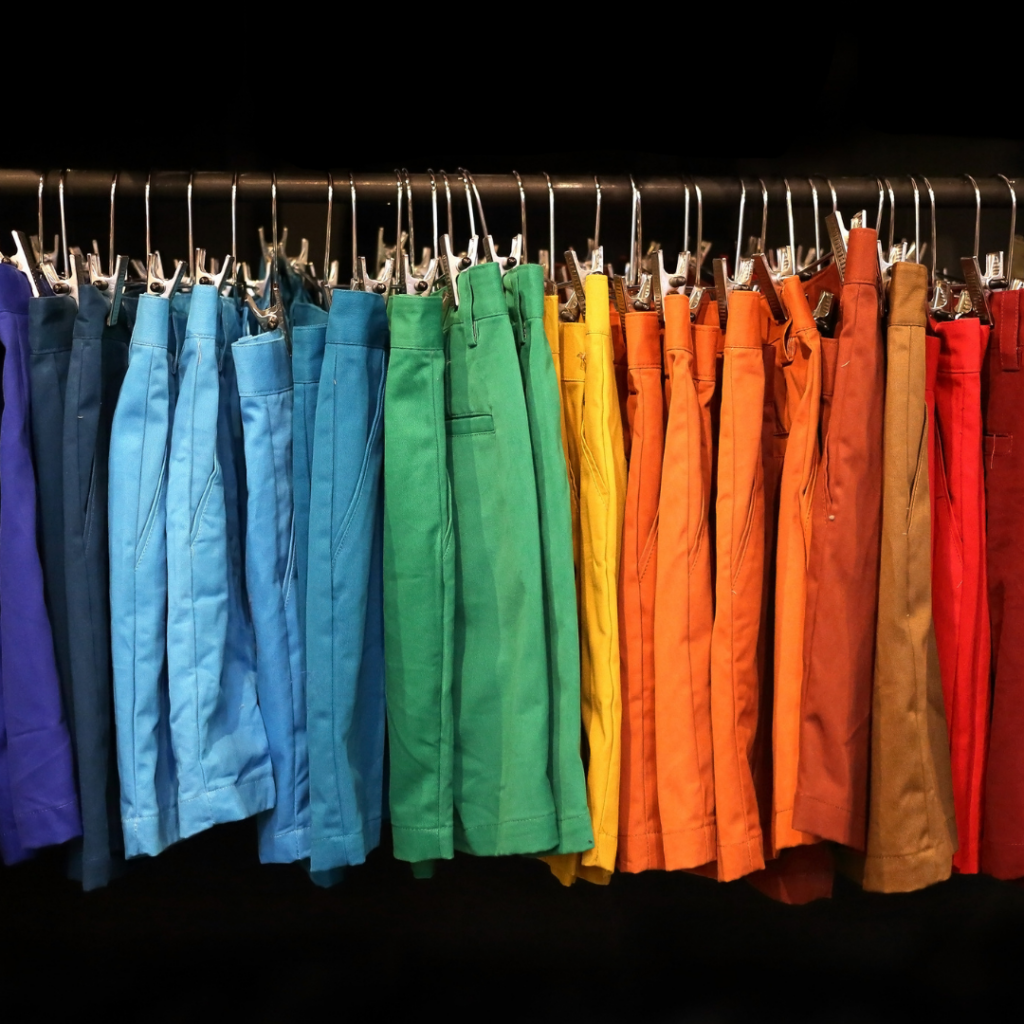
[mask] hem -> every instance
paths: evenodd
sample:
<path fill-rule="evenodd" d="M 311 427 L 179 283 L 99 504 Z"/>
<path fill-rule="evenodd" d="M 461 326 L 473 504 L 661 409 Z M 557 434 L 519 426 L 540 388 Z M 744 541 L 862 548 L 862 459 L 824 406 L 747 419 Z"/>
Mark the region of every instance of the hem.
<path fill-rule="evenodd" d="M 272 775 L 268 773 L 258 777 L 205 792 L 186 800 L 179 800 L 179 819 L 181 838 L 187 838 L 216 825 L 242 820 L 272 808 L 275 802 L 276 792 Z"/>
<path fill-rule="evenodd" d="M 577 879 L 580 857 L 579 853 L 569 853 L 567 854 L 555 854 L 544 856 L 540 858 L 548 866 L 551 873 L 564 887 L 571 887 Z"/>
<path fill-rule="evenodd" d="M 754 872 L 762 870 L 765 866 L 762 835 L 759 829 L 749 834 L 748 838 L 737 843 L 723 845 L 719 842 L 717 853 L 719 881 L 726 882 L 736 880 Z"/>
<path fill-rule="evenodd" d="M 468 829 L 456 826 L 453 845 L 456 850 L 478 856 L 533 855 L 545 853 L 555 848 L 559 840 L 554 812 L 538 817 L 473 826 Z"/>
<path fill-rule="evenodd" d="M 916 891 L 948 879 L 952 875 L 953 852 L 950 847 L 942 848 L 933 846 L 924 850 L 894 855 L 870 855 L 865 856 L 862 885 L 865 891 L 887 893 Z"/>
<path fill-rule="evenodd" d="M 362 831 L 344 834 L 326 835 L 313 838 L 311 843 L 310 866 L 311 877 L 345 867 L 364 863 L 367 855 L 379 844 L 380 830 L 380 817 L 368 820 Z"/>
<path fill-rule="evenodd" d="M 418 828 L 396 825 L 392 819 L 393 853 L 395 859 L 413 864 L 415 877 L 428 877 L 416 875 L 415 865 L 420 862 L 432 862 L 439 859 L 448 860 L 454 858 L 453 828 Z"/>
<path fill-rule="evenodd" d="M 592 849 L 594 845 L 594 839 L 589 814 L 583 814 L 557 820 L 557 825 L 559 840 L 557 848 L 550 852 L 559 854 L 582 853 Z"/>
<path fill-rule="evenodd" d="M 122 834 L 124 841 L 126 859 L 142 856 L 156 856 L 181 839 L 177 808 L 160 809 L 156 815 L 140 817 L 126 817 L 122 815 Z"/>
<path fill-rule="evenodd" d="M 981 847 L 981 864 L 983 872 L 998 879 L 1008 881 L 1024 877 L 1024 844 L 983 840 Z"/>
<path fill-rule="evenodd" d="M 260 834 L 258 844 L 260 863 L 291 863 L 308 860 L 310 856 L 310 845 L 311 827 L 307 825 L 276 833 L 269 827 L 271 823 L 269 817 L 258 822 Z"/>
<path fill-rule="evenodd" d="M 665 865 L 667 870 L 692 870 L 717 862 L 717 829 L 715 824 L 705 824 L 694 829 L 680 832 L 662 834 L 665 854 Z"/>
<path fill-rule="evenodd" d="M 61 844 L 82 836 L 82 828 L 77 804 L 73 799 L 58 805 L 36 808 L 28 812 L 16 811 L 14 816 L 20 843 L 28 851 Z"/>
<path fill-rule="evenodd" d="M 849 808 L 834 805 L 807 794 L 798 792 L 793 805 L 791 823 L 793 828 L 862 852 L 866 849 L 866 816 L 855 812 Z"/>
<path fill-rule="evenodd" d="M 610 874 L 614 871 L 618 848 L 618 836 L 599 832 L 595 836 L 595 843 L 592 849 L 582 854 L 579 876 L 584 877 L 583 868 L 593 869 Z"/>

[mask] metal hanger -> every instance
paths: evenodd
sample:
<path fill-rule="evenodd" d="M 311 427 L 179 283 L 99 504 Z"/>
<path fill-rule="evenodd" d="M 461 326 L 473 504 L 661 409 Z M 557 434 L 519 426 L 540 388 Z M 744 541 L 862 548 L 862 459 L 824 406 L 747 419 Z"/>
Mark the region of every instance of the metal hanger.
<path fill-rule="evenodd" d="M 797 273 L 795 237 L 792 202 L 792 192 L 788 179 L 783 178 L 786 191 L 786 202 L 789 237 L 789 244 L 768 253 L 775 258 L 769 261 L 770 268 L 774 276 L 779 280 Z M 762 253 L 764 243 L 762 240 Z"/>
<path fill-rule="evenodd" d="M 338 286 L 339 274 L 339 262 L 331 259 L 331 238 L 333 215 L 333 205 L 334 189 L 333 174 L 329 171 L 327 175 L 327 186 L 328 190 L 327 211 L 325 234 L 324 277 L 318 281 L 319 292 L 324 309 L 330 310 L 333 290 Z"/>
<path fill-rule="evenodd" d="M 630 258 L 626 268 L 626 276 L 615 275 L 612 281 L 613 292 L 621 326 L 625 331 L 625 318 L 628 312 L 634 311 L 645 312 L 650 310 L 653 302 L 653 275 L 643 271 L 641 263 L 643 250 L 642 245 L 642 208 L 641 191 L 631 173 L 630 182 L 632 195 L 631 210 L 631 229 Z"/>
<path fill-rule="evenodd" d="M 838 209 L 836 192 L 830 180 L 826 177 L 833 199 L 833 208 L 831 213 L 826 216 L 825 221 L 826 227 L 829 237 L 831 249 L 841 281 L 845 280 L 845 271 L 849 232 Z"/>
<path fill-rule="evenodd" d="M 547 294 L 556 294 L 554 270 L 555 266 L 554 260 L 555 248 L 555 199 L 553 186 L 548 172 L 542 172 L 546 180 L 548 192 L 549 214 L 549 244 L 547 249 L 539 249 L 538 254 L 538 260 L 545 269 L 545 288 Z"/>
<path fill-rule="evenodd" d="M 445 301 L 456 309 L 460 308 L 457 282 L 459 275 L 478 263 L 479 239 L 475 232 L 475 221 L 469 194 L 468 181 L 466 181 L 468 209 L 471 235 L 465 253 L 459 254 L 453 250 L 451 233 L 453 222 L 450 184 L 446 172 L 442 169 L 440 173 L 444 179 L 448 209 L 448 219 L 449 233 L 444 234 L 440 240 L 440 265 L 445 281 Z"/>
<path fill-rule="evenodd" d="M 1003 174 L 996 174 L 1007 184 L 1011 197 L 1011 214 L 1009 238 L 1006 258 L 1005 287 L 1010 290 L 1018 290 L 1024 287 L 1024 281 L 1013 277 L 1013 264 L 1015 241 L 1016 211 L 1017 205 L 1015 186 L 1015 179 L 1010 179 Z"/>
<path fill-rule="evenodd" d="M 43 241 L 45 237 L 43 226 L 45 173 L 40 173 L 37 191 L 37 234 L 30 237 L 32 254 L 36 264 L 40 265 L 45 262 L 56 263 L 59 246 L 59 235 L 53 234 L 53 249 L 47 252 L 44 248 Z"/>
<path fill-rule="evenodd" d="M 259 227 L 258 232 L 263 262 L 263 274 L 261 278 L 252 277 L 250 265 L 245 261 L 234 261 L 237 269 L 237 276 L 241 297 L 252 296 L 260 301 L 267 295 L 271 277 L 271 268 L 274 261 L 265 240 L 263 227 Z M 235 256 L 237 212 L 237 182 L 238 176 L 236 172 L 233 179 L 232 194 L 232 225 L 233 237 L 232 246 Z"/>
<path fill-rule="evenodd" d="M 119 317 L 128 266 L 128 256 L 115 254 L 115 200 L 119 174 L 115 172 L 112 177 L 110 196 L 108 267 L 109 273 L 105 275 L 98 251 L 89 254 L 88 259 L 89 278 L 93 286 L 110 297 L 111 302 L 106 323 L 110 326 L 115 325 Z M 98 250 L 98 245 L 93 241 L 94 250 Z"/>
<path fill-rule="evenodd" d="M 912 251 L 915 262 L 920 264 L 922 253 L 920 239 L 920 191 L 916 179 L 913 175 L 907 175 L 912 185 L 914 196 L 915 240 L 911 251 L 908 251 L 908 260 Z"/>
<path fill-rule="evenodd" d="M 416 252 L 414 228 L 414 217 L 413 194 L 410 174 L 406 168 L 402 168 L 401 173 L 404 181 L 407 207 L 408 237 L 410 259 L 414 258 Z M 425 279 L 430 269 L 431 261 L 436 259 L 436 236 L 433 247 L 422 246 L 419 262 L 412 267 L 415 276 Z M 435 235 L 436 233 L 436 214 L 435 216 Z"/>
<path fill-rule="evenodd" d="M 356 189 L 353 176 L 350 171 L 350 187 L 352 211 L 352 254 L 353 258 L 352 277 L 352 290 L 378 294 L 382 296 L 387 294 L 393 278 L 395 261 L 393 256 L 386 256 L 377 278 L 370 277 L 367 269 L 365 257 L 358 256 L 356 208 Z"/>
<path fill-rule="evenodd" d="M 270 254 L 269 301 L 267 308 L 261 308 L 247 290 L 244 298 L 246 305 L 258 324 L 258 333 L 270 332 L 285 325 L 284 308 L 281 297 L 278 274 L 279 244 L 278 234 L 277 187 L 276 172 L 272 172 L 271 182 L 272 246 Z"/>
<path fill-rule="evenodd" d="M 484 212 L 478 189 L 472 176 L 465 168 L 459 168 L 467 188 L 467 202 L 469 195 L 469 188 L 471 187 L 475 200 L 483 232 L 481 239 L 483 251 L 482 262 L 497 262 L 502 277 L 522 261 L 523 245 L 523 235 L 518 233 L 512 240 L 509 254 L 506 258 L 499 255 L 491 235 L 488 230 Z M 471 231 L 473 226 L 471 217 Z"/>
<path fill-rule="evenodd" d="M 1008 287 L 1011 281 L 1016 215 L 1016 195 L 1013 183 L 1005 175 L 997 175 L 1007 184 L 1011 195 L 1011 223 L 1008 249 L 986 254 L 986 262 L 985 271 L 982 277 L 984 287 L 988 289 L 1004 289 Z"/>
<path fill-rule="evenodd" d="M 931 293 L 929 305 L 929 314 L 936 318 L 949 318 L 952 299 L 952 289 L 949 281 L 937 275 L 937 241 L 936 208 L 934 191 L 927 177 L 922 175 L 922 179 L 929 195 L 931 217 L 930 222 L 931 255 L 929 281 Z"/>
<path fill-rule="evenodd" d="M 147 174 L 146 186 L 144 191 L 147 259 L 147 294 L 170 300 L 180 287 L 185 273 L 185 264 L 179 260 L 174 260 L 174 269 L 170 277 L 165 277 L 160 252 L 151 248 L 150 219 L 150 202 L 151 174 Z"/>
<path fill-rule="evenodd" d="M 62 169 L 60 173 L 58 192 L 61 226 L 61 240 L 64 270 L 63 275 L 58 274 L 55 264 L 49 262 L 41 264 L 41 269 L 52 292 L 56 295 L 69 294 L 77 305 L 79 301 L 79 288 L 81 283 L 87 283 L 88 279 L 80 253 L 71 251 L 68 242 L 66 227 L 66 218 L 64 198 L 66 175 L 66 170 Z"/>
<path fill-rule="evenodd" d="M 766 236 L 768 208 L 768 195 L 766 186 L 763 179 L 758 178 L 762 191 L 763 200 L 761 233 L 758 243 L 758 250 L 751 256 L 752 264 L 751 272 L 753 280 L 765 297 L 771 314 L 777 322 L 782 322 L 788 318 L 777 284 L 778 274 L 772 270 L 764 251 Z M 791 247 L 783 247 L 791 251 L 782 253 L 779 262 L 780 269 L 784 266 L 793 273 Z"/>
<path fill-rule="evenodd" d="M 439 251 L 438 228 L 437 201 L 437 184 L 434 172 L 428 168 L 428 173 L 431 180 L 432 227 L 432 233 L 433 247 L 432 252 L 436 255 Z"/>
<path fill-rule="evenodd" d="M 521 263 L 528 263 L 527 226 L 527 218 L 525 190 L 520 176 L 518 172 L 514 170 L 512 172 L 517 181 L 520 200 L 522 249 Z"/>
<path fill-rule="evenodd" d="M 11 263 L 27 278 L 33 298 L 45 294 L 49 294 L 49 287 L 46 283 L 40 264 L 45 259 L 49 259 L 52 264 L 60 241 L 56 236 L 52 259 L 49 254 L 42 254 L 39 240 L 42 236 L 42 192 L 45 176 L 41 174 L 39 182 L 38 213 L 38 234 L 29 239 L 24 232 L 13 230 L 14 252 L 10 258 L 0 253 L 0 262 Z"/>
<path fill-rule="evenodd" d="M 207 268 L 207 252 L 205 248 L 201 247 L 193 249 L 194 258 L 193 263 L 194 273 L 193 284 L 198 285 L 213 285 L 220 296 L 226 284 L 230 287 L 234 265 L 234 255 L 230 252 L 224 259 L 223 266 L 219 265 L 215 259 L 211 259 L 210 266 Z M 190 201 L 189 208 L 189 232 L 190 248 L 193 241 L 192 230 L 192 210 Z"/>
<path fill-rule="evenodd" d="M 974 189 L 976 201 L 976 211 L 973 253 L 971 257 L 963 257 L 960 262 L 966 284 L 966 288 L 958 300 L 955 314 L 957 318 L 975 316 L 986 324 L 992 323 L 991 315 L 985 290 L 987 283 L 987 271 L 998 269 L 986 259 L 986 274 L 982 272 L 979 262 L 981 204 L 980 190 L 974 178 L 968 174 L 964 175 Z"/>
<path fill-rule="evenodd" d="M 718 309 L 720 329 L 724 331 L 727 327 L 728 313 L 728 297 L 735 289 L 748 290 L 752 287 L 753 258 L 741 256 L 746 198 L 745 180 L 740 177 L 741 190 L 736 241 L 735 276 L 729 277 L 727 260 L 724 256 L 714 260 L 713 267 L 715 278 L 715 296 Z"/>
<path fill-rule="evenodd" d="M 402 231 L 402 208 L 403 194 L 408 183 L 402 172 L 396 169 L 397 187 L 397 221 L 396 236 L 399 240 L 399 249 L 397 257 L 397 272 L 395 276 L 394 289 L 398 294 L 429 295 L 432 289 L 437 275 L 437 260 L 428 258 L 426 273 L 420 277 L 411 264 L 411 257 L 404 249 L 404 235 Z M 412 217 L 411 186 L 408 190 L 409 217 Z M 414 239 L 411 218 L 408 237 Z M 425 250 L 425 255 L 429 254 L 429 250 Z"/>
<path fill-rule="evenodd" d="M 808 259 L 801 268 L 802 271 L 812 264 L 817 262 L 821 257 L 820 222 L 818 193 L 816 186 L 812 177 L 808 177 L 807 180 L 811 190 L 814 222 L 815 247 L 812 254 L 808 254 Z"/>

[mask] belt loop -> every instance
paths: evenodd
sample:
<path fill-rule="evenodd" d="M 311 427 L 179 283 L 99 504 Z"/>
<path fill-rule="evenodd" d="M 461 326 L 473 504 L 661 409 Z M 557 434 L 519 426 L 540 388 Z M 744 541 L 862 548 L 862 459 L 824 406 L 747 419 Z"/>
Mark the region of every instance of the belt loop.
<path fill-rule="evenodd" d="M 1024 294 L 1018 291 L 1008 291 L 996 294 L 995 298 L 998 302 L 998 315 L 995 319 L 996 323 L 995 327 L 999 349 L 1001 370 L 1015 372 L 1020 370 L 1021 333 L 1020 302 Z"/>

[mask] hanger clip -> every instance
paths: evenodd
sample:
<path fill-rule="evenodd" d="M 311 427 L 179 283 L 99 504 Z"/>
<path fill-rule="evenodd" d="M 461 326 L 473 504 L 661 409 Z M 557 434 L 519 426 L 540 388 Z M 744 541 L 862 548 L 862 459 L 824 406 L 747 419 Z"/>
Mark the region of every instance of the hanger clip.
<path fill-rule="evenodd" d="M 459 309 L 459 301 L 457 280 L 460 275 L 478 262 L 479 237 L 475 235 L 470 238 L 466 254 L 460 257 L 455 255 L 451 246 L 451 240 L 449 234 L 444 234 L 440 240 L 441 252 L 440 258 L 442 271 L 446 282 L 446 299 L 455 309 Z"/>
<path fill-rule="evenodd" d="M 845 271 L 849 232 L 845 226 L 841 215 L 838 210 L 826 215 L 825 220 L 832 251 L 841 282 L 845 279 Z"/>
<path fill-rule="evenodd" d="M 992 319 L 984 285 L 982 272 L 977 257 L 965 257 L 960 260 L 966 283 L 966 292 L 969 296 L 970 307 L 960 311 L 963 295 L 956 311 L 958 317 L 968 315 L 972 312 L 985 324 L 992 324 Z"/>
<path fill-rule="evenodd" d="M 31 244 L 23 232 L 17 231 L 12 231 L 15 247 L 14 255 L 8 260 L 27 277 L 33 297 L 39 297 L 41 293 L 40 288 L 44 279 L 39 268 L 38 261 L 34 258 L 34 254 Z"/>
<path fill-rule="evenodd" d="M 665 271 L 663 250 L 659 249 L 652 253 L 650 259 L 654 304 L 662 324 L 665 322 L 664 301 L 666 295 L 685 293 L 690 253 L 681 253 L 677 258 L 676 272 L 671 276 Z"/>
<path fill-rule="evenodd" d="M 839 304 L 832 292 L 825 290 L 820 293 L 818 301 L 812 314 L 821 337 L 830 338 L 834 336 L 835 325 L 838 317 Z"/>
<path fill-rule="evenodd" d="M 485 235 L 483 239 L 483 262 L 493 262 L 498 263 L 502 276 L 522 262 L 523 241 L 521 235 L 517 235 L 513 238 L 510 248 L 510 253 L 508 257 L 502 257 L 498 254 L 491 235 Z"/>
<path fill-rule="evenodd" d="M 90 280 L 93 286 L 110 298 L 110 307 L 106 321 L 109 326 L 114 326 L 118 321 L 123 296 L 129 261 L 127 256 L 117 255 L 110 275 L 103 275 L 101 260 L 97 252 L 88 255 L 88 269 Z"/>
<path fill-rule="evenodd" d="M 195 256 L 196 268 L 196 285 L 214 285 L 220 294 L 226 282 L 231 284 L 231 274 L 233 267 L 233 258 L 230 254 L 226 256 L 222 267 L 218 271 L 216 267 L 206 268 L 206 250 L 202 248 L 197 248 Z"/>
<path fill-rule="evenodd" d="M 165 278 L 160 253 L 155 252 L 148 255 L 146 287 L 147 293 L 168 300 L 180 289 L 185 274 L 185 264 L 178 260 L 174 260 L 174 270 L 170 278 Z"/>
<path fill-rule="evenodd" d="M 58 274 L 54 265 L 50 263 L 43 264 L 41 268 L 54 295 L 70 295 L 78 306 L 79 300 L 79 290 L 80 284 L 88 280 L 80 251 L 76 251 L 72 249 L 69 253 L 69 272 L 66 278 L 62 277 Z"/>

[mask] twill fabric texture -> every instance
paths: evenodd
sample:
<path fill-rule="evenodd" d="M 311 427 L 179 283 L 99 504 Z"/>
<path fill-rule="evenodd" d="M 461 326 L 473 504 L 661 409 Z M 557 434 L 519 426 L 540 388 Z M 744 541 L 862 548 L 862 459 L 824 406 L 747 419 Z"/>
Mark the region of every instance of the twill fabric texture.
<path fill-rule="evenodd" d="M 38 539 L 43 568 L 46 605 L 50 620 L 65 715 L 70 730 L 74 730 L 74 719 L 64 562 L 63 427 L 66 387 L 71 358 L 72 340 L 78 308 L 71 295 L 32 297 L 29 304 L 30 383 L 32 446 L 38 497 Z"/>
<path fill-rule="evenodd" d="M 550 692 L 537 493 L 525 397 L 498 264 L 491 262 L 472 267 L 458 277 L 459 307 L 447 310 L 445 328 L 448 368 L 446 407 L 448 462 L 452 482 L 455 576 L 453 692 L 455 749 L 453 779 L 455 849 L 480 855 L 543 853 L 557 848 L 559 840 L 555 803 L 548 771 L 550 745 Z"/>
<path fill-rule="evenodd" d="M 628 369 L 627 418 L 631 436 L 626 492 L 618 599 L 622 704 L 622 734 L 617 865 L 619 871 L 634 872 L 665 867 L 658 798 L 655 714 L 655 606 L 659 529 L 658 517 L 665 435 L 665 397 L 659 317 L 654 311 L 626 313 L 625 321 Z"/>
<path fill-rule="evenodd" d="M 665 297 L 665 370 L 671 394 L 665 433 L 659 516 L 659 545 L 655 597 L 655 714 L 658 799 L 665 863 L 667 870 L 695 868 L 716 861 L 715 788 L 712 745 L 710 657 L 713 620 L 712 537 L 709 524 L 712 483 L 712 449 L 711 402 L 714 395 L 720 331 L 712 326 L 691 325 L 688 297 L 670 294 Z"/>
<path fill-rule="evenodd" d="M 711 645 L 711 698 L 719 881 L 730 881 L 764 867 L 762 835 L 753 775 L 753 758 L 759 711 L 758 638 L 760 629 L 765 547 L 764 474 L 762 460 L 762 428 L 765 381 L 763 346 L 768 336 L 768 314 L 764 298 L 756 292 L 734 291 L 730 297 L 722 366 L 721 421 L 718 440 L 716 603 Z"/>
<path fill-rule="evenodd" d="M 948 727 L 959 847 L 953 861 L 956 871 L 975 874 L 979 869 L 982 810 L 990 708 L 990 628 L 985 553 L 985 506 L 981 396 L 981 375 L 990 328 L 974 317 L 932 324 L 941 344 L 935 390 L 936 420 L 936 459 L 942 461 L 945 485 L 936 496 L 936 512 L 934 528 L 933 608 Z"/>
<path fill-rule="evenodd" d="M 986 354 L 982 378 L 987 529 L 987 567 L 989 607 L 991 616 L 993 687 L 990 737 L 986 768 L 981 867 L 987 873 L 1007 880 L 1024 876 L 1024 747 L 1019 740 L 1024 733 L 1024 560 L 1021 546 L 1024 524 L 1024 375 L 1021 371 L 1021 354 L 1024 347 L 1024 290 L 995 292 L 990 299 L 994 325 Z"/>
<path fill-rule="evenodd" d="M 155 855 L 179 839 L 176 769 L 170 735 L 170 707 L 166 652 L 167 586 L 166 491 L 175 373 L 170 301 L 146 294 L 140 298 L 129 353 L 129 362 L 112 423 L 109 464 L 109 525 L 111 643 L 121 822 L 126 856 Z"/>
<path fill-rule="evenodd" d="M 927 267 L 902 261 L 892 268 L 887 333 L 887 389 L 885 399 L 883 516 L 876 661 L 872 712 L 869 822 L 863 881 L 865 889 L 888 892 L 916 890 L 949 877 L 957 840 L 943 693 L 931 609 L 931 502 L 929 485 L 926 380 Z"/>
<path fill-rule="evenodd" d="M 361 863 L 379 843 L 383 795 L 384 704 L 383 571 L 383 495 L 382 490 L 383 430 L 388 334 L 386 306 L 380 295 L 356 291 L 337 291 L 332 301 L 316 406 L 309 523 L 306 640 L 307 664 L 307 715 L 312 823 L 311 869 L 316 873 Z"/>
<path fill-rule="evenodd" d="M 561 439 L 559 387 L 544 330 L 544 300 L 543 271 L 539 264 L 525 264 L 508 271 L 502 279 L 509 318 L 515 339 L 527 411 L 538 500 L 544 619 L 547 646 L 550 732 L 548 773 L 555 805 L 558 828 L 557 854 L 589 850 L 593 843 L 580 750 L 580 647 L 571 538 L 571 519 L 567 470 Z"/>
<path fill-rule="evenodd" d="M 30 291 L 27 279 L 11 264 L 0 264 L 0 344 L 3 348 L 3 414 L 0 423 L 0 485 L 4 497 L 0 507 L 0 594 L 7 596 L 0 608 L 0 850 L 8 864 L 25 858 L 27 851 L 64 842 L 82 833 L 75 783 L 71 740 L 63 712 L 51 631 L 45 605 L 43 575 L 37 544 L 36 488 L 31 455 L 28 314 Z"/>
<path fill-rule="evenodd" d="M 228 529 L 238 514 L 232 438 L 225 436 L 227 396 L 222 394 L 220 359 L 226 349 L 220 298 L 214 285 L 196 285 L 193 289 L 178 370 L 178 393 L 172 427 L 167 489 L 168 606 L 167 647 L 172 734 L 177 772 L 180 833 L 183 839 L 216 824 L 243 819 L 273 807 L 275 792 L 266 732 L 257 700 L 254 661 L 239 594 L 241 563 Z"/>
<path fill-rule="evenodd" d="M 445 355 L 441 293 L 424 297 L 396 294 L 389 300 L 387 309 L 391 340 L 384 409 L 384 590 L 385 656 L 390 778 L 389 787 L 394 857 L 414 863 L 454 857 L 454 712 L 452 691 L 455 593 L 455 558 L 445 424 Z"/>
<path fill-rule="evenodd" d="M 74 853 L 72 869 L 87 890 L 106 885 L 123 857 L 113 721 L 110 650 L 109 569 L 107 507 L 109 445 L 112 417 L 127 366 L 129 338 L 128 309 L 123 302 L 116 326 L 106 326 L 110 300 L 92 285 L 82 284 L 79 291 L 79 309 L 75 325 L 63 420 L 63 516 L 67 606 L 74 710 L 72 736 L 76 759 L 83 830 L 81 850 Z"/>
<path fill-rule="evenodd" d="M 243 336 L 231 346 L 243 425 L 246 477 L 248 483 L 245 570 L 256 644 L 257 695 L 267 735 L 276 794 L 275 807 L 257 816 L 260 860 L 266 863 L 288 863 L 309 858 L 311 831 L 305 689 L 302 668 L 302 644 L 297 605 L 298 589 L 292 479 L 293 437 L 293 400 L 292 367 L 284 332 L 279 329 L 253 336 Z"/>
<path fill-rule="evenodd" d="M 862 851 L 865 847 L 882 505 L 882 444 L 885 361 L 881 327 L 877 234 L 873 229 L 853 228 L 850 233 L 836 338 L 822 340 L 821 460 L 814 491 L 804 630 L 804 673 L 797 784 L 792 823 L 794 828 Z"/>

